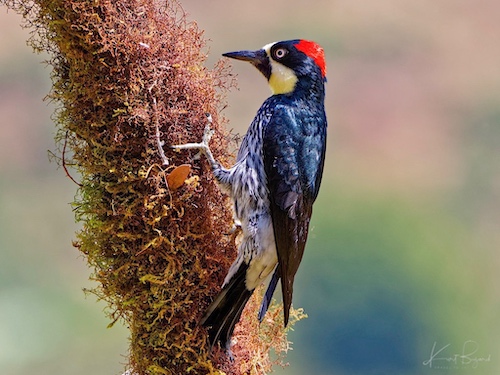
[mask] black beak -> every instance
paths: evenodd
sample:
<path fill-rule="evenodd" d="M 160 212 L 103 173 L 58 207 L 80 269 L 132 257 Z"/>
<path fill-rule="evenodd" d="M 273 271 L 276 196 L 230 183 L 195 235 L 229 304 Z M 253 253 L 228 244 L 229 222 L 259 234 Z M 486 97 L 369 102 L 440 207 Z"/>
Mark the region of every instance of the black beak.
<path fill-rule="evenodd" d="M 263 49 L 255 51 L 240 51 L 224 53 L 223 56 L 235 59 L 252 63 L 268 80 L 271 75 L 271 66 L 266 51 Z"/>
<path fill-rule="evenodd" d="M 254 64 L 262 63 L 265 60 L 267 60 L 267 56 L 266 52 L 262 49 L 261 50 L 255 51 L 240 51 L 224 53 L 223 56 L 226 57 L 244 61 L 246 61 L 250 62 Z"/>

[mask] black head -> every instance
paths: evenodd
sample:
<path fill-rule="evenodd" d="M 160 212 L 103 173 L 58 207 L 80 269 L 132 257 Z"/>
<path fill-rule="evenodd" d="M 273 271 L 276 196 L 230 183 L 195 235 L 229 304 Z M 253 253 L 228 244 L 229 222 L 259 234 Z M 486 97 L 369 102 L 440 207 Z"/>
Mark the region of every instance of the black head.
<path fill-rule="evenodd" d="M 250 62 L 267 78 L 273 94 L 287 94 L 294 91 L 298 81 L 304 79 L 317 79 L 322 81 L 326 81 L 326 67 L 323 49 L 319 45 L 314 42 L 298 39 L 293 40 L 271 43 L 256 51 L 242 51 L 226 53 L 222 56 Z"/>

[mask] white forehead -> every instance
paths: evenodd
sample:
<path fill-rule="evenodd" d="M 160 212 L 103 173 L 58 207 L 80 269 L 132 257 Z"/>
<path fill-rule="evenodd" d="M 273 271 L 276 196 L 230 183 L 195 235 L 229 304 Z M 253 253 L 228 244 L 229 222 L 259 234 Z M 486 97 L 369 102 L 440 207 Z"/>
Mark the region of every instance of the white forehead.
<path fill-rule="evenodd" d="M 273 45 L 274 45 L 278 42 L 274 42 L 267 44 L 263 47 L 261 48 L 265 50 L 268 55 L 270 55 L 270 51 Z"/>

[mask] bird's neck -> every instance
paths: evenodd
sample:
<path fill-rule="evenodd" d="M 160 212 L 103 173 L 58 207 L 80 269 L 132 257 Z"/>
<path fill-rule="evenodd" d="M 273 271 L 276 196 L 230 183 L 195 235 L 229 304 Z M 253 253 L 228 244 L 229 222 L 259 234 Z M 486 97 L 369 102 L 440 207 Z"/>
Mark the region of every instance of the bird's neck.
<path fill-rule="evenodd" d="M 303 79 L 298 81 L 295 88 L 293 96 L 299 98 L 304 99 L 312 103 L 317 103 L 323 105 L 325 96 L 325 86 L 323 78 L 319 79 L 318 78 L 314 79 Z"/>

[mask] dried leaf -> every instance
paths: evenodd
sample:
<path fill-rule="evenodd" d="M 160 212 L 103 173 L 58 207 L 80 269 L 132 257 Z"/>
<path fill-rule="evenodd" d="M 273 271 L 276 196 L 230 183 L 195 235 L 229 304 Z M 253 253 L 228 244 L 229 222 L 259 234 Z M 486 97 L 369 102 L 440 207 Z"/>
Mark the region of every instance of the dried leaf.
<path fill-rule="evenodd" d="M 176 167 L 172 172 L 167 175 L 167 182 L 169 189 L 173 190 L 177 189 L 183 185 L 189 174 L 191 170 L 191 165 L 187 164 L 183 164 L 181 165 Z"/>

